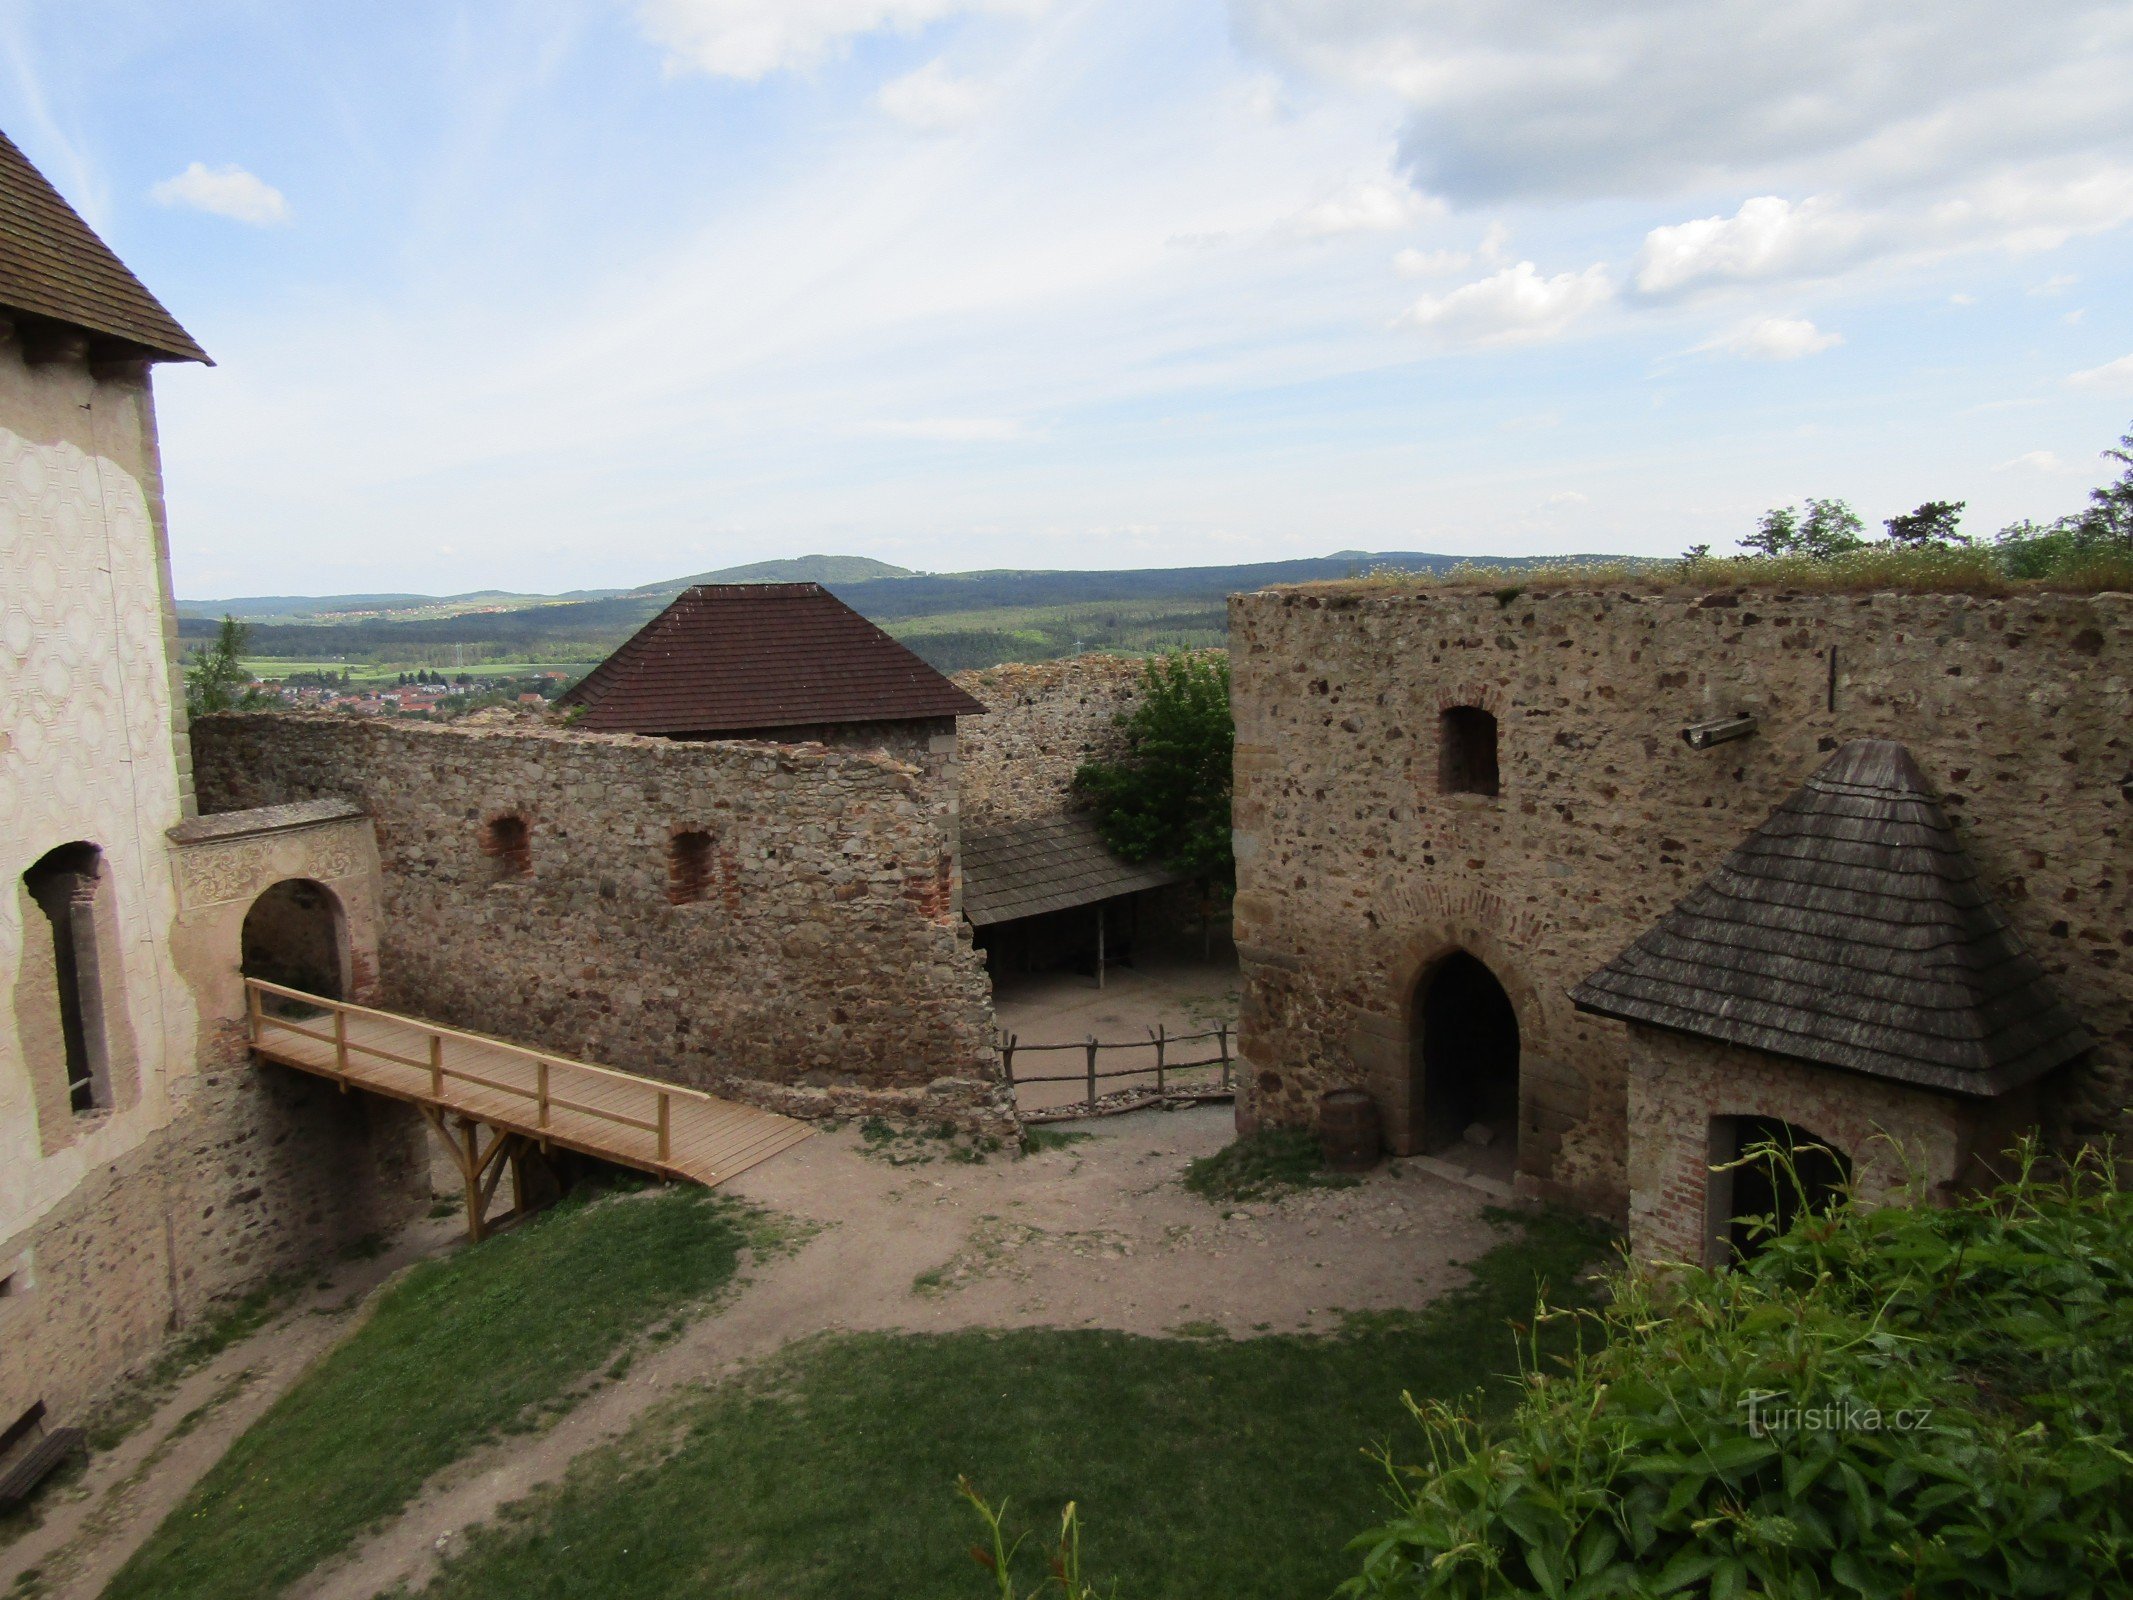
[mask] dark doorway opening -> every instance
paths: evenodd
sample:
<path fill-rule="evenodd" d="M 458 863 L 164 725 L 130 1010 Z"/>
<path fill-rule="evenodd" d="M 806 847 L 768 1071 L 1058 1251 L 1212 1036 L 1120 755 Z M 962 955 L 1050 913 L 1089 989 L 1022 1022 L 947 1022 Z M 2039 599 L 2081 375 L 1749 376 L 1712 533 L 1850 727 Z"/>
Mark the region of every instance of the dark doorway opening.
<path fill-rule="evenodd" d="M 343 1000 L 343 933 L 340 906 L 330 890 L 309 879 L 290 879 L 274 884 L 260 895 L 245 916 L 241 936 L 241 968 L 244 974 L 328 999 Z M 302 1003 L 267 995 L 262 1003 L 283 1014 Z"/>
<path fill-rule="evenodd" d="M 1419 1149 L 1426 1154 L 1459 1147 L 1494 1154 L 1507 1173 L 1515 1169 L 1519 1100 L 1520 1041 L 1516 1013 L 1502 985 L 1484 963 L 1462 950 L 1443 959 L 1423 980 L 1415 1002 L 1411 1053 L 1419 1115 Z"/>
<path fill-rule="evenodd" d="M 1853 1177 L 1850 1157 L 1808 1130 L 1772 1117 L 1744 1116 L 1723 1119 L 1715 1137 L 1717 1165 L 1739 1161 L 1731 1170 L 1713 1176 L 1731 1180 L 1724 1192 L 1721 1221 L 1728 1260 L 1743 1261 L 1758 1252 L 1770 1239 L 1787 1230 L 1804 1214 L 1825 1214 L 1835 1206 Z M 1739 1158 L 1766 1146 L 1744 1162 Z"/>

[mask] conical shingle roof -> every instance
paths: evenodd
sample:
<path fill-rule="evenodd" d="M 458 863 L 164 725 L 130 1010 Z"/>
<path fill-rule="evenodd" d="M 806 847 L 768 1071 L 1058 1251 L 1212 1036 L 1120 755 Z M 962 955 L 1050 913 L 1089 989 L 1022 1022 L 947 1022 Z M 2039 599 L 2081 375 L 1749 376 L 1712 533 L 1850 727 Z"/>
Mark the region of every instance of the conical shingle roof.
<path fill-rule="evenodd" d="M 1577 1008 L 1889 1079 L 1967 1094 L 1994 1095 L 2037 1077 L 2089 1049 L 2093 1041 L 2002 916 L 1907 749 L 1894 741 L 1863 739 L 1846 744 L 1657 925 L 1571 992 Z"/>

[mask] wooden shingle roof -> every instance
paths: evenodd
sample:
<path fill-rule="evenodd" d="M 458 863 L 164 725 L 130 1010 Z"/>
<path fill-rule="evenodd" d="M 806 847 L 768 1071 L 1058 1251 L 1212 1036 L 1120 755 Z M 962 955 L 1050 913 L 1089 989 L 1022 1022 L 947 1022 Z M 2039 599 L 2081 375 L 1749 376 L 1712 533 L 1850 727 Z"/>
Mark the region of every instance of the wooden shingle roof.
<path fill-rule="evenodd" d="M 557 701 L 587 708 L 578 725 L 590 730 L 652 734 L 740 734 L 759 730 L 841 723 L 931 719 L 984 713 L 983 705 L 817 583 L 700 585 L 690 588 Z"/>
<path fill-rule="evenodd" d="M 1133 864 L 1121 860 L 1105 845 L 1088 815 L 1073 814 L 1042 817 L 984 828 L 965 828 L 961 843 L 965 917 L 977 927 L 1053 911 L 1092 905 L 1124 894 L 1183 881 L 1183 876 L 1153 862 Z"/>
<path fill-rule="evenodd" d="M 203 350 L 4 134 L 0 134 L 0 306 L 116 340 L 133 354 L 152 360 L 209 361 Z"/>
<path fill-rule="evenodd" d="M 2092 1040 L 2003 917 L 1907 750 L 1893 741 L 1865 739 L 1844 746 L 1649 932 L 1571 991 L 1578 1009 L 1745 1046 L 1791 1058 L 1957 1093 L 1992 1096 L 2035 1078 L 2091 1048 Z"/>

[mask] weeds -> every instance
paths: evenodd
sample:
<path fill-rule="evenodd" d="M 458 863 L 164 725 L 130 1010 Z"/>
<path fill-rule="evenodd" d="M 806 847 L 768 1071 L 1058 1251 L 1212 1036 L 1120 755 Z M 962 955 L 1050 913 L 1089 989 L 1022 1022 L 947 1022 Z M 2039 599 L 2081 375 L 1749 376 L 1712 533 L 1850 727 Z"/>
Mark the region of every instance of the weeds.
<path fill-rule="evenodd" d="M 1360 1178 L 1326 1170 L 1316 1137 L 1305 1129 L 1265 1129 L 1238 1139 L 1214 1154 L 1190 1162 L 1181 1182 L 1190 1191 L 1214 1203 L 1274 1198 L 1298 1188 L 1335 1189 L 1353 1187 Z"/>

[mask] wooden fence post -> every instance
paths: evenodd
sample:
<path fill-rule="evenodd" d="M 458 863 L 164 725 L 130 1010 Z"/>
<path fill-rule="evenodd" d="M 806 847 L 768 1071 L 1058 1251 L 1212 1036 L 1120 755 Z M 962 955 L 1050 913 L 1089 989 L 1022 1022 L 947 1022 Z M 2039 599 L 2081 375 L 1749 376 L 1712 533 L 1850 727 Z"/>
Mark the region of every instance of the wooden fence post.
<path fill-rule="evenodd" d="M 433 1098 L 441 1102 L 443 1094 L 443 1039 L 441 1034 L 432 1031 L 427 1039 L 432 1092 Z"/>
<path fill-rule="evenodd" d="M 1097 1055 L 1099 1047 L 1096 1037 L 1092 1034 L 1085 1036 L 1087 1104 L 1091 1112 L 1094 1113 L 1097 1097 Z"/>
<path fill-rule="evenodd" d="M 346 1036 L 346 1010 L 336 1009 L 335 1013 L 334 1034 L 337 1072 L 345 1079 L 348 1066 L 348 1054 Z"/>
<path fill-rule="evenodd" d="M 1218 1035 L 1222 1072 L 1222 1085 L 1225 1090 L 1232 1089 L 1232 1070 L 1227 1023 L 1218 1026 Z"/>
<path fill-rule="evenodd" d="M 537 1126 L 545 1129 L 549 1124 L 550 1092 L 549 1061 L 546 1057 L 537 1058 Z"/>
<path fill-rule="evenodd" d="M 1159 1023 L 1154 1031 L 1156 1054 L 1156 1087 L 1159 1098 L 1165 1091 L 1165 1045 L 1166 1029 L 1164 1024 Z"/>
<path fill-rule="evenodd" d="M 670 1096 L 662 1089 L 658 1094 L 657 1137 L 657 1158 L 662 1162 L 668 1161 L 670 1142 Z"/>
<path fill-rule="evenodd" d="M 1017 1042 L 1017 1035 L 1010 1033 L 1005 1036 L 1005 1041 L 1001 1048 L 1003 1060 L 1003 1071 L 1007 1087 L 1013 1089 L 1014 1083 L 1013 1061 Z"/>
<path fill-rule="evenodd" d="M 248 978 L 246 983 L 247 1007 L 252 1043 L 259 1043 L 263 1036 L 264 1015 L 260 992 Z"/>

